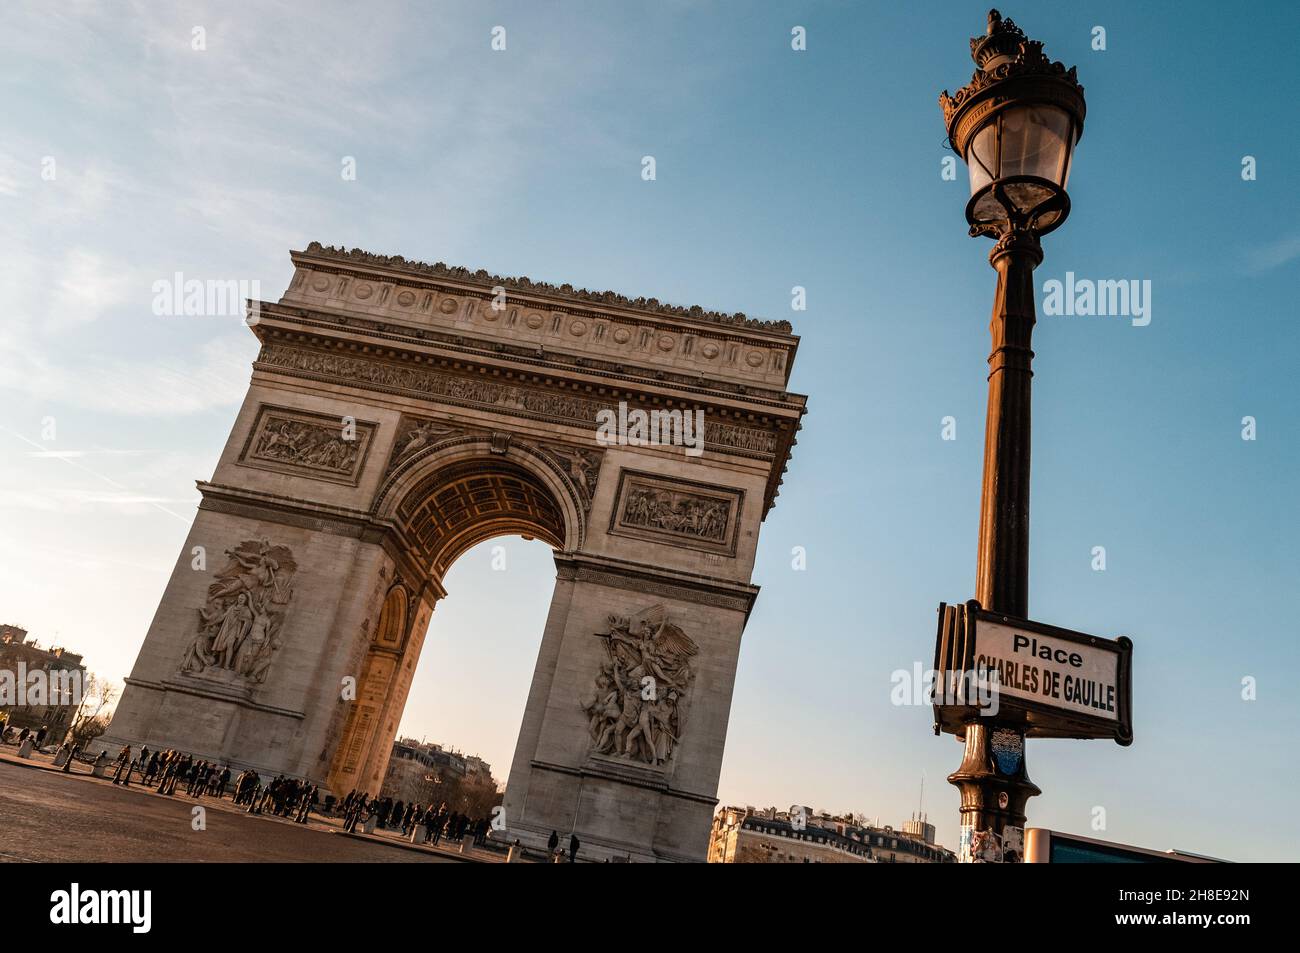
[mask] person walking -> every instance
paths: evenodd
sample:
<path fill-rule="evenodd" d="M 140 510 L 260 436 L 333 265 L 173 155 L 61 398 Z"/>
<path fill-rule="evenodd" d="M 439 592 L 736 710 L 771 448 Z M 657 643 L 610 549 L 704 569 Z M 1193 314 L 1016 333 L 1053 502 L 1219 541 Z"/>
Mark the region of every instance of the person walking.
<path fill-rule="evenodd" d="M 348 810 L 345 820 L 344 827 L 344 831 L 350 833 L 354 833 L 361 814 L 364 809 L 365 799 L 365 794 L 359 794 L 352 802 Z"/>
<path fill-rule="evenodd" d="M 317 797 L 318 788 L 314 785 L 307 789 L 304 789 L 300 795 L 300 802 L 295 822 L 301 824 L 306 824 L 310 815 L 314 801 Z"/>
<path fill-rule="evenodd" d="M 129 745 L 124 745 L 119 752 L 115 763 L 116 767 L 112 783 L 116 785 L 121 783 L 123 772 L 125 769 L 128 785 L 130 772 L 133 767 L 131 760 L 131 750 Z"/>
<path fill-rule="evenodd" d="M 580 845 L 580 844 L 575 831 L 571 836 L 569 844 L 569 862 L 572 863 L 576 862 L 576 858 Z"/>
<path fill-rule="evenodd" d="M 173 795 L 179 782 L 188 778 L 192 766 L 193 760 L 189 754 L 182 756 L 177 752 L 164 793 L 169 796 Z"/>
<path fill-rule="evenodd" d="M 160 766 L 160 774 L 156 788 L 156 793 L 167 795 L 175 777 L 180 768 L 180 757 L 178 752 L 171 751 Z"/>

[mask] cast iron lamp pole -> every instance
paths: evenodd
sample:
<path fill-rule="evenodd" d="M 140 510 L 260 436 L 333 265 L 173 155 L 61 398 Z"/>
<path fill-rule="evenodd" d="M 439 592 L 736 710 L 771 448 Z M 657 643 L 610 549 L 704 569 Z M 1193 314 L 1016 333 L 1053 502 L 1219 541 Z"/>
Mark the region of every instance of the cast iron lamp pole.
<path fill-rule="evenodd" d="M 996 239 L 989 259 L 998 276 L 990 329 L 989 383 L 978 558 L 976 599 L 984 609 L 1020 618 L 1028 618 L 1028 588 L 1032 333 L 1035 320 L 1033 269 L 1043 260 L 1039 237 L 1059 226 L 1070 212 L 1066 186 L 1073 148 L 1081 134 L 1086 105 L 1074 71 L 1043 56 L 1042 47 L 994 10 L 989 13 L 987 35 L 971 39 L 971 54 L 977 68 L 970 83 L 954 96 L 940 95 L 950 143 L 969 165 L 972 194 L 966 210 L 971 236 L 986 235 Z M 965 754 L 960 768 L 947 779 L 960 789 L 964 849 L 975 835 L 994 834 L 998 845 L 1015 843 L 1015 838 L 1003 838 L 1007 828 L 1024 829 L 1026 800 L 1042 792 L 1028 777 L 1024 757 L 1025 725 L 999 722 L 996 717 L 976 717 L 965 726 Z"/>

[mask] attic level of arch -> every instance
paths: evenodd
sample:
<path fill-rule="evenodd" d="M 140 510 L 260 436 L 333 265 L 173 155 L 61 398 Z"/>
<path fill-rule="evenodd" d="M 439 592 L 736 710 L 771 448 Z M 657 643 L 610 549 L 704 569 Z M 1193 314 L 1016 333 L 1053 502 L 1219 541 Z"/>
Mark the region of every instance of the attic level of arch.
<path fill-rule="evenodd" d="M 801 410 L 806 406 L 806 396 L 757 384 L 744 384 L 703 374 L 680 373 L 654 367 L 610 360 L 527 344 L 516 344 L 480 338 L 452 331 L 387 322 L 354 314 L 346 314 L 289 304 L 258 301 L 254 332 L 263 339 L 261 322 L 269 318 L 277 318 L 336 335 L 339 328 L 353 331 L 370 339 L 386 340 L 401 345 L 434 346 L 471 355 L 508 358 L 517 362 L 551 369 L 564 368 L 594 376 L 615 377 L 632 382 L 669 386 L 703 395 L 740 397 L 748 402 Z M 491 300 L 491 293 L 480 293 L 483 300 Z M 570 314 L 567 310 L 552 308 Z"/>
<path fill-rule="evenodd" d="M 357 354 L 385 360 L 428 365 L 469 374 L 485 374 L 520 383 L 530 383 L 614 399 L 635 400 L 656 406 L 703 407 L 709 413 L 742 424 L 760 427 L 782 428 L 797 418 L 756 413 L 749 409 L 672 397 L 638 386 L 635 379 L 612 381 L 608 384 L 598 384 L 557 376 L 557 368 L 542 367 L 539 371 L 505 368 L 496 364 L 475 360 L 475 355 L 467 353 L 463 359 L 417 352 L 398 347 L 385 347 L 330 335 L 310 334 L 258 325 L 258 336 L 264 345 L 276 343 L 292 346 Z M 803 413 L 802 404 L 790 403 L 781 408 Z M 712 397 L 716 400 L 718 396 L 701 393 L 700 397 Z M 587 369 L 579 367 L 574 369 L 582 373 Z"/>
<path fill-rule="evenodd" d="M 603 309 L 629 310 L 658 315 L 667 315 L 674 321 L 695 323 L 702 326 L 729 325 L 771 334 L 791 336 L 794 331 L 788 321 L 752 318 L 744 314 L 710 311 L 698 306 L 678 306 L 652 298 L 633 298 L 611 291 L 601 292 L 533 280 L 527 277 L 508 277 L 492 274 L 483 269 L 472 271 L 468 268 L 371 253 L 359 248 L 347 249 L 312 241 L 305 250 L 290 252 L 295 265 L 341 273 L 351 273 L 360 268 L 368 277 L 378 273 L 397 280 L 405 281 L 433 278 L 432 284 L 445 283 L 451 280 L 479 282 L 480 286 L 502 286 L 515 295 L 544 297 L 547 301 L 576 302 L 594 302 Z"/>
<path fill-rule="evenodd" d="M 706 451 L 765 461 L 770 467 L 764 514 L 774 505 L 804 411 L 802 404 L 785 407 L 786 416 L 769 415 L 716 402 L 694 401 L 647 389 L 617 386 L 635 381 L 602 383 L 572 379 L 553 370 L 520 368 L 439 353 L 385 346 L 340 336 L 311 334 L 263 321 L 254 326 L 263 346 L 255 366 L 259 370 L 369 389 L 435 399 L 448 404 L 594 429 L 599 409 L 616 407 L 619 401 L 647 410 L 703 407 L 706 415 Z M 523 391 L 526 398 L 506 407 L 494 403 L 497 386 Z M 458 385 L 439 395 L 428 390 L 429 374 Z M 535 411 L 517 405 L 529 404 L 528 395 L 543 402 Z"/>

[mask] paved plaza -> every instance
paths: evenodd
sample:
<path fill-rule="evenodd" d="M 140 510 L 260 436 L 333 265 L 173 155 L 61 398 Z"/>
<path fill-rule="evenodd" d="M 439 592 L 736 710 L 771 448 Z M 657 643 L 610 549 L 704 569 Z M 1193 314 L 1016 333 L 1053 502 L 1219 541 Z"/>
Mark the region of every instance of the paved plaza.
<path fill-rule="evenodd" d="M 477 849 L 467 858 L 447 851 L 412 848 L 391 835 L 357 836 L 341 834 L 334 819 L 315 819 L 305 826 L 280 818 L 247 815 L 227 799 L 160 796 L 136 782 L 126 789 L 113 785 L 110 780 L 89 777 L 86 766 L 78 764 L 73 775 L 52 770 L 45 755 L 20 763 L 7 745 L 0 753 L 0 862 L 424 862 L 491 861 L 500 859 Z M 193 807 L 206 808 L 206 830 L 192 830 Z"/>

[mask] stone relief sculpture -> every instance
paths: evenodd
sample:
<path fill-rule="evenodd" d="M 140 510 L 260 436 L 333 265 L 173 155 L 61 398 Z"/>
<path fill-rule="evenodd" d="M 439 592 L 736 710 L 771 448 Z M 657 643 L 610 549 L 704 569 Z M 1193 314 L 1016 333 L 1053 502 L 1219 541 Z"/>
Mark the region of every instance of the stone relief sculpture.
<path fill-rule="evenodd" d="M 559 445 L 545 444 L 540 448 L 564 469 L 578 491 L 584 508 L 589 513 L 594 496 L 602 458 L 599 452 L 576 449 Z"/>
<path fill-rule="evenodd" d="M 429 419 L 411 418 L 403 417 L 401 430 L 395 442 L 393 453 L 389 466 L 390 470 L 412 455 L 425 448 L 466 432 L 463 428 Z"/>
<path fill-rule="evenodd" d="M 343 474 L 351 474 L 359 456 L 359 441 L 344 439 L 342 425 L 331 427 L 313 424 L 291 418 L 268 415 L 264 419 L 262 429 L 256 438 L 252 454 L 252 459 L 273 461 Z"/>
<path fill-rule="evenodd" d="M 621 521 L 624 525 L 640 527 L 693 536 L 706 540 L 720 543 L 725 541 L 731 506 L 727 501 L 693 494 L 633 485 L 626 495 Z"/>
<path fill-rule="evenodd" d="M 293 591 L 290 584 L 297 567 L 290 550 L 284 546 L 273 546 L 265 537 L 259 541 L 248 540 L 224 554 L 231 558 L 209 587 L 206 605 L 198 610 L 198 630 L 181 663 L 182 673 L 198 674 L 210 668 L 229 671 L 259 684 L 265 681 L 273 657 L 281 644 L 278 637 Z"/>
<path fill-rule="evenodd" d="M 258 363 L 291 371 L 403 389 L 427 398 L 436 397 L 513 412 L 521 411 L 592 426 L 600 411 L 618 409 L 608 402 L 552 393 L 541 389 L 477 380 L 440 373 L 433 370 L 276 344 L 263 345 Z M 777 447 L 777 436 L 769 431 L 709 420 L 705 446 L 722 447 L 738 451 L 771 454 Z"/>
<path fill-rule="evenodd" d="M 669 618 L 663 606 L 655 606 L 635 616 L 609 616 L 610 631 L 596 634 L 604 639 L 608 658 L 599 668 L 592 694 L 580 704 L 588 717 L 591 752 L 660 768 L 668 762 L 683 733 L 689 691 L 695 676 L 689 661 L 698 653 L 698 646 Z"/>

